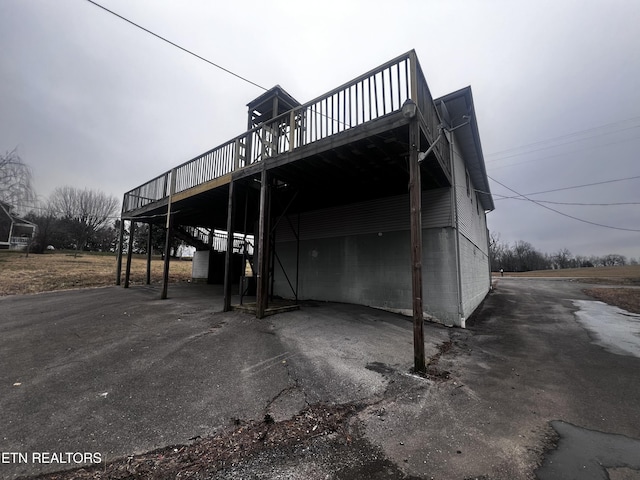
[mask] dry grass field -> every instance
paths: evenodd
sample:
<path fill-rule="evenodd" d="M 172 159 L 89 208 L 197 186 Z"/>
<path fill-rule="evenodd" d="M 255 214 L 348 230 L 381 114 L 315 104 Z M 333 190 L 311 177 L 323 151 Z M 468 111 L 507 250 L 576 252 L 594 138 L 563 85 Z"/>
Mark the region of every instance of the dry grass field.
<path fill-rule="evenodd" d="M 22 252 L 0 251 L 0 296 L 8 295 L 36 293 L 48 291 L 115 285 L 116 276 L 116 257 L 112 254 L 96 254 L 83 251 L 75 257 L 74 253 L 62 252 L 26 255 Z M 170 264 L 170 282 L 190 281 L 192 263 L 188 261 L 172 260 Z M 143 284 L 146 277 L 146 256 L 134 256 L 132 260 L 131 284 Z M 155 257 L 152 261 L 151 283 L 160 283 L 162 278 L 163 261 Z M 123 280 L 125 262 L 123 258 Z"/>
<path fill-rule="evenodd" d="M 578 278 L 581 282 L 590 283 L 617 284 L 630 285 L 640 285 L 640 265 L 629 265 L 627 266 L 579 268 L 551 270 L 543 270 L 527 272 L 505 272 L 504 276 L 527 277 Z M 500 276 L 494 272 L 493 276 Z"/>
<path fill-rule="evenodd" d="M 578 268 L 572 269 L 546 270 L 527 272 L 505 272 L 504 277 L 529 277 L 540 278 L 544 277 L 559 278 L 565 278 L 582 283 L 594 285 L 607 285 L 607 287 L 592 287 L 583 289 L 586 294 L 606 303 L 617 306 L 631 312 L 640 313 L 640 265 L 630 265 L 629 266 Z M 499 278 L 500 274 L 494 273 L 494 278 Z"/>

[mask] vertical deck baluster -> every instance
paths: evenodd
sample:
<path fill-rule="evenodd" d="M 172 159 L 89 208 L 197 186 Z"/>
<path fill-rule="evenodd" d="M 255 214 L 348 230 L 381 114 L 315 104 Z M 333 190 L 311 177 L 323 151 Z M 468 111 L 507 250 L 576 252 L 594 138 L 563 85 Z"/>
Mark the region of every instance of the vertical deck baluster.
<path fill-rule="evenodd" d="M 383 115 L 384 115 L 388 113 L 387 109 L 386 100 L 385 76 L 384 74 L 385 70 L 384 69 L 381 71 L 381 75 L 382 95 Z"/>
<path fill-rule="evenodd" d="M 356 87 L 355 92 L 355 113 L 356 125 L 360 125 L 359 117 L 359 111 L 360 113 L 359 105 L 359 92 L 360 88 L 359 87 L 360 83 L 359 82 L 354 86 Z"/>
<path fill-rule="evenodd" d="M 375 107 L 375 111 L 376 119 L 379 115 L 378 102 L 377 79 L 378 74 L 376 73 L 373 77 L 374 93 L 375 101 L 374 103 Z"/>
<path fill-rule="evenodd" d="M 347 121 L 347 90 L 345 89 L 343 90 L 342 91 L 342 118 L 341 116 L 343 131 L 348 129 L 349 127 Z"/>
<path fill-rule="evenodd" d="M 371 93 L 370 76 L 367 80 L 366 85 L 363 79 L 363 92 L 366 91 L 365 101 L 364 103 L 363 110 L 365 113 L 365 121 L 369 121 L 373 118 L 372 115 L 372 108 L 371 101 L 372 103 Z"/>
<path fill-rule="evenodd" d="M 352 93 L 351 95 L 352 89 L 352 85 L 348 87 L 349 106 L 348 110 L 349 126 L 351 129 L 352 125 Z"/>
<path fill-rule="evenodd" d="M 365 111 L 365 91 L 364 93 L 365 87 L 364 80 L 363 80 L 358 83 L 361 85 L 361 96 L 362 94 L 361 101 L 362 123 L 366 122 Z"/>
<path fill-rule="evenodd" d="M 405 92 L 406 98 L 410 98 L 410 85 L 409 64 L 409 60 L 405 58 L 404 62 L 405 68 Z"/>
<path fill-rule="evenodd" d="M 401 97 L 401 80 L 400 65 L 399 63 L 395 65 L 397 73 L 397 87 L 396 85 L 397 93 L 397 101 L 398 99 L 397 109 L 400 109 L 402 104 Z"/>
<path fill-rule="evenodd" d="M 335 125 L 335 117 L 334 119 L 335 111 L 335 95 L 330 96 L 330 108 L 331 112 L 330 116 L 329 123 L 331 126 L 331 131 L 329 135 L 332 135 L 336 132 L 334 131 Z"/>
<path fill-rule="evenodd" d="M 328 98 L 326 97 L 325 97 L 324 102 L 324 122 L 325 126 L 324 133 L 322 137 L 324 139 L 327 135 L 328 137 L 329 125 L 328 102 Z"/>

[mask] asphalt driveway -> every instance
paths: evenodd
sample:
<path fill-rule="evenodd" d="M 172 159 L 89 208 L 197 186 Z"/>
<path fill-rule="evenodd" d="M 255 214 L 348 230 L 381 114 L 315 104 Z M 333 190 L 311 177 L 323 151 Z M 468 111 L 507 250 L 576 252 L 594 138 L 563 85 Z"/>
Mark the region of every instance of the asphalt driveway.
<path fill-rule="evenodd" d="M 259 320 L 240 312 L 222 313 L 221 295 L 217 287 L 193 285 L 171 286 L 169 300 L 160 301 L 157 287 L 107 288 L 0 298 L 0 478 L 58 470 L 74 466 L 30 461 L 34 453 L 99 453 L 103 462 L 169 445 L 189 443 L 224 430 L 236 421 L 269 417 L 279 422 L 316 403 L 361 405 L 352 425 L 353 442 L 341 453 L 321 454 L 327 447 L 322 439 L 291 453 L 249 458 L 242 464 L 218 472 L 210 478 L 373 478 L 410 478 L 467 479 L 590 478 L 637 479 L 640 468 L 633 462 L 640 457 L 640 358 L 608 348 L 576 315 L 581 301 L 590 302 L 576 282 L 502 278 L 466 330 L 426 325 L 427 356 L 438 360 L 439 378 L 425 379 L 408 374 L 413 360 L 411 319 L 359 306 L 308 302 L 299 310 Z"/>
<path fill-rule="evenodd" d="M 261 419 L 268 413 L 277 421 L 291 416 L 308 404 L 357 402 L 383 394 L 388 382 L 383 375 L 365 367 L 373 361 L 407 372 L 412 362 L 412 323 L 405 317 L 357 306 L 307 303 L 304 309 L 259 320 L 240 312 L 222 313 L 222 297 L 218 287 L 191 285 L 171 286 L 171 299 L 161 301 L 156 287 L 106 288 L 1 298 L 0 343 L 0 452 L 28 454 L 28 462 L 15 457 L 0 463 L 0 478 L 58 470 L 69 465 L 31 461 L 34 452 L 98 453 L 103 461 L 209 436 L 238 420 Z M 435 353 L 437 344 L 445 339 L 448 331 L 434 326 L 437 334 L 428 340 L 427 353 Z"/>

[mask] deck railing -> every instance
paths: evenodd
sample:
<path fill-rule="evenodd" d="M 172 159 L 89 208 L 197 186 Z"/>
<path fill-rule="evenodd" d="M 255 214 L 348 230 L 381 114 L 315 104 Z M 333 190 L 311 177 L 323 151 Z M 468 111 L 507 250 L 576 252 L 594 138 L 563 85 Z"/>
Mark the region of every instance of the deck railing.
<path fill-rule="evenodd" d="M 228 234 L 225 232 L 202 227 L 182 226 L 181 229 L 184 233 L 190 236 L 199 242 L 206 245 L 210 245 L 212 250 L 224 253 L 227 249 Z M 246 236 L 241 233 L 235 233 L 233 239 L 233 253 L 242 253 L 246 242 L 247 245 L 247 255 L 253 255 L 253 235 Z"/>
<path fill-rule="evenodd" d="M 426 124 L 430 141 L 435 139 L 440 121 L 431 96 L 414 51 L 410 51 L 303 105 L 272 119 L 201 155 L 180 165 L 175 168 L 175 193 L 184 191 L 268 158 L 298 149 L 374 120 L 399 111 L 406 100 L 411 97 L 417 104 Z M 124 194 L 123 212 L 128 212 L 169 197 L 172 171 L 169 171 Z M 444 140 L 435 147 L 439 155 L 449 164 L 449 151 Z"/>

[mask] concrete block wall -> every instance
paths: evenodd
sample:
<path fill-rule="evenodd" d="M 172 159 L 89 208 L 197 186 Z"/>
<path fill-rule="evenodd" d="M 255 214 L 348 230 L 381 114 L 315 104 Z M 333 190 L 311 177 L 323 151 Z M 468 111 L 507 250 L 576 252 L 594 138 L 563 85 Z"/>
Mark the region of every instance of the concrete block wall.
<path fill-rule="evenodd" d="M 301 240 L 300 244 L 299 283 L 298 298 L 361 304 L 408 315 L 412 314 L 410 239 L 409 231 L 392 231 Z M 457 290 L 455 236 L 453 229 L 449 227 L 423 229 L 423 298 L 425 314 L 435 321 L 451 325 L 459 325 Z M 278 255 L 290 279 L 296 278 L 296 242 L 287 241 L 276 244 Z M 292 298 L 293 294 L 279 266 L 276 266 L 274 293 L 285 298 Z"/>
<path fill-rule="evenodd" d="M 462 310 L 461 314 L 465 319 L 469 317 L 486 296 L 490 288 L 490 277 L 488 263 L 488 255 L 479 248 L 475 244 L 465 237 L 461 235 L 460 240 L 461 285 Z"/>
<path fill-rule="evenodd" d="M 409 251 L 409 232 L 399 232 L 395 231 L 301 240 L 300 245 L 299 276 L 298 295 L 300 299 L 309 299 L 352 303 L 398 310 L 411 308 L 411 288 Z M 290 278 L 296 278 L 296 242 L 291 242 L 276 243 L 276 251 Z M 275 276 L 274 293 L 287 298 L 292 297 L 292 292 L 278 265 Z"/>
<path fill-rule="evenodd" d="M 447 227 L 448 228 L 428 229 L 423 230 L 423 307 L 426 314 L 434 317 L 435 321 L 449 325 L 461 326 L 460 322 L 459 307 L 456 252 L 455 241 L 455 229 Z"/>

